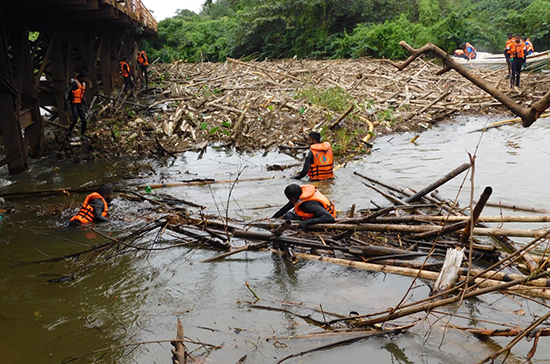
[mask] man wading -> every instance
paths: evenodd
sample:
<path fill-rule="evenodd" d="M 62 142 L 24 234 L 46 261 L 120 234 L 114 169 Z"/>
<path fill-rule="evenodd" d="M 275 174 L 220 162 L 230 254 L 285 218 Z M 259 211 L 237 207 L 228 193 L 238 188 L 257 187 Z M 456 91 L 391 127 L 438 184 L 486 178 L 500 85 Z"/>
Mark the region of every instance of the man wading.
<path fill-rule="evenodd" d="M 103 222 L 108 221 L 108 205 L 112 200 L 114 196 L 113 187 L 109 184 L 103 184 L 98 187 L 97 193 L 96 191 L 88 195 L 82 205 L 78 213 L 70 219 L 70 225 L 83 225 L 95 222 Z"/>
<path fill-rule="evenodd" d="M 332 179 L 334 176 L 333 153 L 329 142 L 320 143 L 321 135 L 317 132 L 309 132 L 307 141 L 310 147 L 310 150 L 304 162 L 303 170 L 296 176 L 289 177 L 292 179 L 300 179 L 308 175 L 311 181 Z"/>
<path fill-rule="evenodd" d="M 284 216 L 285 219 L 294 220 L 301 220 L 299 225 L 303 230 L 314 224 L 323 223 L 334 223 L 336 214 L 334 204 L 326 197 L 318 191 L 314 185 L 306 185 L 300 186 L 297 184 L 291 184 L 286 187 L 284 192 L 289 202 L 273 215 L 273 218 L 278 218 Z M 294 212 L 289 211 L 294 207 Z"/>

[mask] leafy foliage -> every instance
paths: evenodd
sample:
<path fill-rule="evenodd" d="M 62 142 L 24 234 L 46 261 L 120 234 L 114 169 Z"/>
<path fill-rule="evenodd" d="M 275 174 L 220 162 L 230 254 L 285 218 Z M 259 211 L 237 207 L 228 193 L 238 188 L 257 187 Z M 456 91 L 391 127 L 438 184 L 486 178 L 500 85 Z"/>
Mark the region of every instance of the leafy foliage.
<path fill-rule="evenodd" d="M 159 37 L 155 40 L 144 40 L 142 45 L 153 58 L 168 62 L 180 59 L 188 62 L 209 61 L 224 61 L 227 56 L 238 58 L 318 58 L 322 59 L 370 56 L 396 59 L 409 56 L 398 44 L 402 39 L 416 48 L 430 41 L 450 53 L 462 43 L 467 41 L 474 45 L 477 50 L 501 53 L 508 33 L 520 33 L 532 40 L 537 50 L 550 49 L 550 0 L 309 0 L 206 0 L 200 15 L 184 9 L 176 16 L 159 23 Z"/>

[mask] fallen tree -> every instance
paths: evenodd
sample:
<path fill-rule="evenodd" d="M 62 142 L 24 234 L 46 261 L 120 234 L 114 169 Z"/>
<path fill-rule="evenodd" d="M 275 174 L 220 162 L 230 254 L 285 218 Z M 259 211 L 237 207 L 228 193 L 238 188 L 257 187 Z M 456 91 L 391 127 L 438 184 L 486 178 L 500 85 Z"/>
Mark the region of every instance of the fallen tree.
<path fill-rule="evenodd" d="M 453 57 L 432 43 L 428 43 L 423 47 L 415 49 L 402 40 L 399 44 L 410 52 L 411 56 L 405 61 L 401 63 L 395 63 L 391 61 L 386 61 L 401 71 L 422 54 L 427 53 L 433 53 L 443 61 L 444 67 L 436 75 L 440 75 L 453 69 L 477 86 L 489 94 L 505 106 L 515 114 L 521 118 L 523 127 L 530 127 L 550 105 L 550 91 L 546 93 L 543 97 L 529 107 L 524 107 L 517 103 L 506 94 L 485 81 L 463 66 L 454 61 Z"/>

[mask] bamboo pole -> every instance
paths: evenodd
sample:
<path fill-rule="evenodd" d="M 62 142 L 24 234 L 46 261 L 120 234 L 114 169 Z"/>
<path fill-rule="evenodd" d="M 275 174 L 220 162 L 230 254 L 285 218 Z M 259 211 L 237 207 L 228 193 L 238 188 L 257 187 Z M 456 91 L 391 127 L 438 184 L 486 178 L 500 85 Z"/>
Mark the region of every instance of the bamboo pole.
<path fill-rule="evenodd" d="M 309 229 L 317 231 L 330 230 L 343 230 L 366 231 L 373 231 L 393 233 L 399 232 L 406 233 L 418 233 L 431 231 L 435 232 L 440 231 L 443 229 L 442 227 L 415 225 L 385 224 L 366 223 L 360 224 L 336 224 L 320 224 L 312 225 Z M 527 230 L 523 229 L 481 228 L 476 227 L 472 230 L 474 235 L 498 237 L 503 237 L 510 236 L 535 238 L 544 236 L 548 230 L 546 229 Z"/>
<path fill-rule="evenodd" d="M 329 257 L 300 253 L 296 253 L 296 256 L 301 259 L 308 260 L 327 262 L 345 266 L 379 272 L 396 274 L 427 279 L 435 281 L 440 273 L 436 272 L 404 267 L 397 267 L 373 263 L 369 263 Z M 465 298 L 477 296 L 474 292 L 483 291 L 481 294 L 501 290 L 506 290 L 512 293 L 521 293 L 535 297 L 550 298 L 550 289 L 545 286 L 535 287 L 537 286 L 530 286 L 526 283 L 530 280 L 530 276 L 523 276 L 526 278 L 517 279 L 509 282 L 505 282 L 484 278 L 478 278 L 472 279 L 472 283 L 476 283 L 480 288 L 479 290 L 466 293 Z M 545 272 L 536 277 L 531 280 L 539 279 L 544 280 L 542 277 L 550 274 Z M 460 296 L 455 296 L 456 300 L 449 301 L 449 303 L 455 302 L 460 299 Z M 462 274 L 458 277 L 464 279 L 466 276 Z M 387 320 L 382 320 L 373 323 L 383 322 Z M 428 307 L 433 303 L 427 302 Z M 394 318 L 406 316 L 405 314 Z M 423 310 L 412 312 L 413 313 L 418 312 Z M 403 310 L 409 310 L 409 308 Z"/>
<path fill-rule="evenodd" d="M 471 218 L 465 215 L 459 216 L 426 215 L 425 215 L 409 215 L 411 216 L 389 217 L 380 217 L 370 222 L 375 223 L 382 223 L 380 224 L 389 223 L 397 223 L 432 222 L 436 223 L 441 222 L 451 222 L 449 223 L 467 221 Z M 491 215 L 481 216 L 478 218 L 478 222 L 489 223 L 543 223 L 550 222 L 550 215 L 534 216 L 513 216 L 509 215 L 505 216 Z M 336 223 L 352 223 L 359 219 L 336 219 Z M 414 207 L 416 205 L 410 205 Z"/>
<path fill-rule="evenodd" d="M 229 183 L 227 184 L 238 182 L 246 182 L 257 181 L 270 180 L 275 178 L 275 176 L 270 177 L 262 177 L 245 179 L 227 180 L 217 180 L 219 181 L 207 179 L 203 180 L 195 180 L 179 182 L 169 183 L 164 183 L 145 185 L 141 185 L 137 188 L 145 188 L 148 186 L 152 189 L 184 186 L 195 185 L 203 185 L 214 184 Z"/>
<path fill-rule="evenodd" d="M 471 164 L 469 163 L 464 163 L 436 181 L 406 199 L 406 202 L 410 203 L 418 200 L 425 195 L 434 190 L 442 185 L 460 174 L 470 168 Z"/>

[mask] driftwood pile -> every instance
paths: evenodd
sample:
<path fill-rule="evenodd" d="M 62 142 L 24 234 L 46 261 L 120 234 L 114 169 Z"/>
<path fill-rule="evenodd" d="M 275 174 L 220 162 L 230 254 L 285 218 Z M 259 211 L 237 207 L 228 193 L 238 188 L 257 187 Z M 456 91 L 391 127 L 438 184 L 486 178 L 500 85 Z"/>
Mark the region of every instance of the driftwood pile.
<path fill-rule="evenodd" d="M 78 259 L 80 266 L 84 262 L 91 264 L 123 254 L 144 252 L 150 254 L 157 250 L 204 247 L 224 251 L 200 262 L 204 264 L 221 260 L 248 250 L 263 250 L 284 255 L 292 262 L 309 259 L 375 271 L 399 274 L 430 281 L 438 280 L 445 256 L 451 250 L 457 248 L 463 249 L 465 258 L 462 262 L 462 251 L 455 255 L 457 275 L 446 288 L 433 291 L 431 296 L 412 302 L 403 302 L 390 309 L 358 316 L 350 316 L 311 309 L 312 313 L 303 316 L 304 307 L 294 307 L 288 303 L 262 301 L 247 284 L 257 301 L 248 304 L 249 308 L 280 311 L 299 317 L 333 335 L 340 333 L 359 332 L 359 336 L 316 349 L 320 350 L 351 343 L 366 337 L 400 333 L 415 324 L 391 324 L 393 320 L 421 313 L 433 313 L 436 308 L 492 292 L 501 292 L 510 295 L 550 298 L 550 284 L 548 266 L 550 229 L 525 230 L 487 227 L 489 223 L 505 224 L 511 222 L 548 223 L 550 219 L 549 215 L 509 216 L 483 216 L 482 211 L 493 191 L 488 186 L 471 209 L 460 209 L 451 201 L 440 196 L 436 189 L 451 179 L 470 170 L 470 164 L 465 163 L 431 184 L 417 191 L 407 188 L 396 187 L 357 173 L 357 177 L 364 180 L 366 186 L 379 192 L 391 202 L 389 206 L 357 212 L 352 208 L 346 217 L 339 217 L 334 224 L 313 225 L 308 231 L 301 231 L 294 222 L 270 219 L 246 223 L 216 216 L 204 215 L 201 205 L 162 194 L 145 195 L 132 191 L 120 192 L 120 197 L 150 206 L 140 209 L 139 216 L 124 215 L 132 225 L 126 235 L 115 238 L 94 230 L 109 241 L 77 253 L 33 263 L 39 263 Z M 550 316 L 550 312 L 524 328 L 504 326 L 500 329 L 482 329 L 475 327 L 464 327 L 458 329 L 483 337 L 508 335 L 516 337 L 511 345 L 527 335 L 539 337 L 549 335 L 550 330 L 539 326 Z M 178 319 L 178 337 L 171 342 L 174 346 L 174 363 L 189 362 L 184 343 L 214 347 L 185 338 L 182 326 Z M 532 237 L 532 242 L 519 246 L 510 237 Z M 504 349 L 478 363 L 489 362 L 507 350 Z M 31 192 L 32 196 L 62 193 L 54 191 Z M 292 357 L 306 355 L 309 351 L 285 357 L 279 363 Z M 3 195 L 7 202 L 22 195 Z M 172 237 L 164 240 L 163 236 L 170 229 Z M 55 282 L 63 282 L 76 277 L 69 276 Z M 535 355 L 536 341 L 529 356 Z M 199 209 L 199 213 L 191 213 L 190 208 Z"/>
<path fill-rule="evenodd" d="M 139 90 L 137 101 L 120 96 L 96 96 L 88 114 L 92 120 L 90 129 L 91 141 L 83 146 L 101 156 L 158 154 L 171 155 L 190 150 L 203 150 L 208 143 L 217 143 L 245 150 L 267 150 L 305 144 L 305 136 L 309 130 L 322 130 L 325 139 L 333 144 L 336 157 L 342 159 L 354 154 L 369 153 L 372 139 L 377 135 L 404 132 L 418 132 L 458 114 L 511 114 L 501 102 L 454 71 L 437 74 L 441 70 L 440 59 L 425 60 L 417 55 L 398 71 L 389 61 L 366 58 L 322 61 L 290 59 L 286 60 L 241 62 L 232 58 L 223 63 L 188 63 L 156 64 L 151 66 L 151 88 Z M 543 96 L 550 87 L 548 77 L 540 73 L 523 73 L 521 93 L 510 91 L 505 70 L 495 71 L 476 69 L 471 73 L 521 106 L 528 107 Z M 53 150 L 61 150 L 58 144 L 63 143 L 58 135 L 57 142 L 51 146 Z M 79 147 L 81 143 L 73 143 L 72 147 Z"/>

